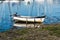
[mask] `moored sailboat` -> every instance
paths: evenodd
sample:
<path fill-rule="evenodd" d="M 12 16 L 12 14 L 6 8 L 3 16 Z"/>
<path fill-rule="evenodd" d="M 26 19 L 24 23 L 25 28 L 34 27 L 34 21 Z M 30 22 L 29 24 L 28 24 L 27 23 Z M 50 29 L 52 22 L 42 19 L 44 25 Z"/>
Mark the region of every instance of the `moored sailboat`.
<path fill-rule="evenodd" d="M 23 23 L 27 23 L 25 22 L 30 23 L 42 23 L 44 21 L 45 17 L 45 15 L 43 16 L 39 16 L 39 12 L 38 12 L 38 16 L 33 16 L 35 17 L 29 16 L 19 16 L 16 14 L 14 14 L 13 18 L 16 24 L 17 23 L 22 22 Z M 29 0 L 28 3 L 29 4 L 30 4 Z M 33 1 L 33 3 L 34 3 L 34 0 Z M 39 9 L 37 10 L 39 11 Z M 33 4 L 33 5 L 34 5 L 34 4 Z"/>

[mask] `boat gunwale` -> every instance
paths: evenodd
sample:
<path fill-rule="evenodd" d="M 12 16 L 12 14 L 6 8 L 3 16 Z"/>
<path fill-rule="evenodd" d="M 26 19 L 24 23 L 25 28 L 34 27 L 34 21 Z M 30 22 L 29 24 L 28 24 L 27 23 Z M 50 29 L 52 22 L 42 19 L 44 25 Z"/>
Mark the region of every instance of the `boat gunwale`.
<path fill-rule="evenodd" d="M 34 17 L 30 16 L 12 16 L 15 17 L 26 18 L 45 18 L 47 16 L 32 16 Z"/>

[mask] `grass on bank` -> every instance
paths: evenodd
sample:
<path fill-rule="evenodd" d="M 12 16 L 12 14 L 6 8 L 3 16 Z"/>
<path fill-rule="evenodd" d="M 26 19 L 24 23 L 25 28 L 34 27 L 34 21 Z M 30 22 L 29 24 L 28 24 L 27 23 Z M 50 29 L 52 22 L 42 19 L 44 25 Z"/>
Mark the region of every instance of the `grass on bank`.
<path fill-rule="evenodd" d="M 0 40 L 57 40 L 55 39 L 59 40 L 58 39 L 60 40 L 59 37 L 60 39 L 60 26 L 54 26 L 50 25 L 45 27 L 39 28 L 27 28 L 19 29 L 15 29 L 4 32 L 0 33 Z"/>

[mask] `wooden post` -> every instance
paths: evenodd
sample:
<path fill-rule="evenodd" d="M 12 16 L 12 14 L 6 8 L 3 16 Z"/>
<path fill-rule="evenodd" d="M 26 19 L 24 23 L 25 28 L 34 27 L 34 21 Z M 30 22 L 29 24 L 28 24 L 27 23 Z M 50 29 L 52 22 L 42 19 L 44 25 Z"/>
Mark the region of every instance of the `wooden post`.
<path fill-rule="evenodd" d="M 35 26 L 35 16 L 34 18 L 34 28 Z"/>
<path fill-rule="evenodd" d="M 27 26 L 27 16 L 26 18 L 26 28 Z"/>

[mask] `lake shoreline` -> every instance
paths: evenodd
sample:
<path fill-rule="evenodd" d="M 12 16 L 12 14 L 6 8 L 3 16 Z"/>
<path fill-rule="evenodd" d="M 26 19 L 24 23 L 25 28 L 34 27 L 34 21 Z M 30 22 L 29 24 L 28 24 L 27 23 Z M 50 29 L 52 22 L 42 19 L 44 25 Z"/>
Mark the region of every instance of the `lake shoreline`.
<path fill-rule="evenodd" d="M 42 29 L 41 27 L 37 28 L 36 27 L 32 28 L 26 28 L 18 29 L 14 28 L 5 32 L 1 32 L 0 35 L 0 40 L 60 40 L 60 25 L 58 24 L 53 24 L 55 25 L 51 24 L 49 25 L 42 25 Z M 43 26 L 44 26 L 44 27 L 43 28 Z"/>

